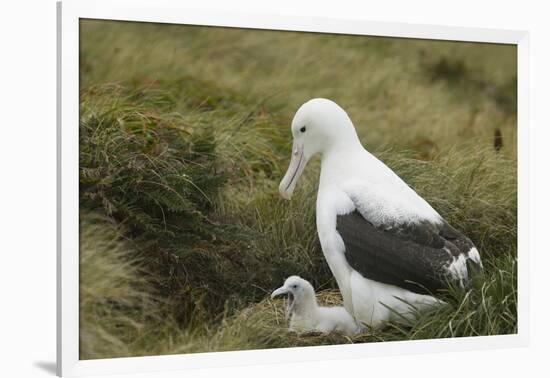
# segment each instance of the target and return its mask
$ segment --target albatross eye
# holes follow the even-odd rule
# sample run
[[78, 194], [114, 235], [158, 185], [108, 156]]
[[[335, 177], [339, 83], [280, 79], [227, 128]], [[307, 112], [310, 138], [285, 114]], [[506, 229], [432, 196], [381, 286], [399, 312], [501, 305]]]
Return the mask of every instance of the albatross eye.
[[295, 289], [298, 287], [295, 283], [293, 286], [292, 284], [292, 288]]
[[306, 127], [304, 126], [299, 130], [303, 133], [306, 131]]

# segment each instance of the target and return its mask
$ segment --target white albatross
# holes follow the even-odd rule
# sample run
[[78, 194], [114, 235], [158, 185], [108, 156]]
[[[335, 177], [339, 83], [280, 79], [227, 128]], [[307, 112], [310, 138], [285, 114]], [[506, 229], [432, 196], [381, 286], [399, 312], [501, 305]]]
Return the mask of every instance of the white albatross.
[[281, 196], [289, 200], [308, 160], [318, 152], [321, 156], [321, 168], [316, 209], [317, 230], [323, 253], [340, 289], [346, 310], [361, 324], [377, 327], [390, 320], [411, 319], [415, 311], [421, 311], [440, 303], [432, 294], [451, 285], [465, 287], [469, 277], [469, 261], [481, 268], [480, 256], [472, 241], [451, 226], [422, 198], [383, 163], [362, 147], [353, 124], [345, 111], [335, 103], [326, 99], [312, 99], [301, 106], [294, 117], [291, 126], [293, 144], [290, 165], [279, 187]]
[[271, 296], [272, 299], [280, 295], [288, 295], [288, 303], [286, 313], [290, 318], [289, 327], [290, 330], [298, 333], [303, 332], [316, 331], [324, 333], [335, 332], [343, 333], [350, 336], [358, 333], [361, 329], [357, 324], [352, 316], [348, 313], [344, 307], [338, 306], [327, 307], [318, 305], [313, 286], [306, 280], [298, 276], [290, 276], [285, 281], [284, 285], [273, 292]]

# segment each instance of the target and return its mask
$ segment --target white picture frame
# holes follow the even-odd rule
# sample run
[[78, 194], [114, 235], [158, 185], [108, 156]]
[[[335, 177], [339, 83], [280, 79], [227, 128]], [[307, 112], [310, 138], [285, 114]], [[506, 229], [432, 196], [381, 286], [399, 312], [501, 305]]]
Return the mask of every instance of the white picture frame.
[[[236, 12], [187, 9], [176, 1], [134, 0], [112, 0], [108, 2], [78, 1], [67, 0], [58, 4], [58, 157], [58, 213], [57, 284], [58, 296], [57, 311], [57, 373], [62, 376], [73, 376], [180, 370], [185, 369], [313, 360], [360, 358], [372, 356], [474, 350], [524, 346], [528, 344], [529, 325], [528, 320], [529, 298], [528, 265], [529, 256], [528, 235], [528, 195], [526, 186], [528, 181], [528, 66], [529, 37], [527, 32], [521, 31], [466, 28], [442, 26], [387, 23], [326, 18], [291, 17], [272, 14], [251, 14]], [[183, 24], [349, 34], [513, 44], [517, 45], [518, 65], [518, 333], [514, 335], [467, 337], [463, 338], [295, 348], [140, 357], [93, 360], [79, 360], [79, 199], [78, 192], [79, 54], [79, 18]]]

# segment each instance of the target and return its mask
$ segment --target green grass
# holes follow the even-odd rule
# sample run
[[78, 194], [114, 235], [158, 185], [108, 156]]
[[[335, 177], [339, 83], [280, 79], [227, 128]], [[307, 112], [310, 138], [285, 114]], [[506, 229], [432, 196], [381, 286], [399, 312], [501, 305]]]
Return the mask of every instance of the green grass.
[[[80, 205], [81, 209], [81, 334], [81, 359], [111, 357], [467, 336], [515, 333], [517, 329], [516, 256], [517, 245], [516, 72], [515, 47], [498, 45], [162, 25], [87, 20], [81, 23]], [[294, 112], [304, 100], [320, 96], [332, 98], [348, 111], [365, 146], [384, 161], [439, 211], [452, 225], [469, 235], [481, 251], [485, 269], [465, 292], [450, 291], [443, 296], [447, 305], [421, 316], [412, 324], [395, 324], [351, 338], [340, 335], [298, 335], [287, 333], [282, 304], [267, 297], [288, 275], [297, 274], [311, 281], [323, 302], [340, 304], [336, 284], [322, 255], [315, 228], [315, 205], [319, 160], [311, 160], [291, 202], [280, 199], [277, 188], [288, 164], [291, 144], [289, 126]], [[503, 148], [497, 153], [492, 146], [496, 128], [503, 134]]]

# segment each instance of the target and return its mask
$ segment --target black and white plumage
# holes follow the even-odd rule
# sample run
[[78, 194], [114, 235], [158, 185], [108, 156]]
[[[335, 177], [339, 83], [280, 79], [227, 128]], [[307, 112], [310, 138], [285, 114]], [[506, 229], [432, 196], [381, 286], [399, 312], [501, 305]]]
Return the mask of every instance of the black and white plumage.
[[445, 222], [434, 224], [427, 222], [405, 224], [390, 228], [376, 227], [357, 211], [351, 213], [337, 216], [337, 230], [345, 243], [345, 257], [350, 266], [364, 276], [377, 281], [401, 287], [419, 294], [433, 294], [454, 284], [464, 288], [468, 277], [465, 262], [469, 252], [475, 248], [472, 242]]
[[289, 324], [289, 330], [296, 332], [320, 332], [324, 333], [335, 332], [343, 333], [350, 336], [358, 333], [361, 329], [344, 307], [340, 306], [327, 307], [318, 305], [313, 286], [306, 280], [298, 276], [290, 276], [285, 281], [284, 285], [274, 291], [271, 295], [272, 299], [280, 295], [288, 295], [288, 301], [286, 313], [290, 319]]
[[317, 228], [324, 255], [338, 283], [346, 308], [358, 321], [375, 327], [395, 317], [396, 312], [401, 317], [412, 317], [411, 305], [420, 310], [440, 303], [432, 294], [451, 285], [465, 287], [469, 278], [469, 262], [481, 267], [480, 255], [471, 241], [447, 223], [431, 206], [384, 164], [362, 147], [352, 123], [345, 111], [332, 101], [324, 99], [314, 99], [302, 105], [293, 119], [292, 132], [294, 140], [291, 164], [278, 189], [284, 198], [289, 198], [309, 158], [317, 153], [321, 154], [321, 171], [317, 203]]

